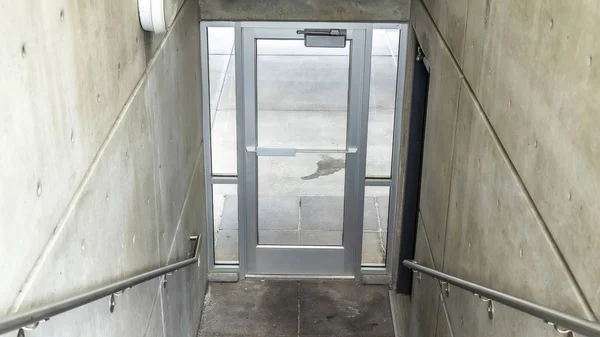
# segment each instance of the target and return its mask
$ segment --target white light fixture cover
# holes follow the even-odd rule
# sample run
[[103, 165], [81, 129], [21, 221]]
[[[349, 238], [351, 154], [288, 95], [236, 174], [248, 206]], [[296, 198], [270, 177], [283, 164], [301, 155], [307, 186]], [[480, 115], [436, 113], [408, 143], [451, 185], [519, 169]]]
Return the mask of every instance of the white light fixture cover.
[[166, 23], [164, 12], [164, 0], [138, 0], [138, 8], [140, 19], [141, 25], [144, 30], [153, 32], [157, 34], [161, 34], [166, 32], [167, 28]]

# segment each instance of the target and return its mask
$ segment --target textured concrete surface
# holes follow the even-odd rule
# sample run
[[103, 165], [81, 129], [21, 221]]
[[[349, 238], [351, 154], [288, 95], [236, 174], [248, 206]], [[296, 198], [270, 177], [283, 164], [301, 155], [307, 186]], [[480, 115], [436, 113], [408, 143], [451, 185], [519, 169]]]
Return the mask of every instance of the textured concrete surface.
[[273, 21], [357, 21], [380, 22], [392, 22], [405, 21], [409, 19], [410, 0], [304, 0], [300, 1], [294, 0], [200, 0], [200, 16], [202, 20], [210, 20], [241, 21], [250, 20]]
[[[429, 245], [437, 265], [440, 254], [444, 272], [593, 321], [600, 311], [597, 287], [598, 259], [597, 192], [600, 183], [596, 129], [600, 122], [594, 108], [598, 105], [596, 92], [600, 86], [594, 57], [599, 47], [591, 32], [597, 27], [598, 4], [583, 3], [572, 6], [540, 2], [481, 2], [414, 0], [410, 17], [416, 36], [432, 64], [428, 111], [453, 104], [457, 116], [443, 120], [427, 118], [423, 186], [420, 205]], [[504, 306], [496, 305], [494, 320], [488, 320], [484, 303], [469, 293], [453, 288], [452, 294], [441, 302], [444, 314], [416, 314], [431, 324], [437, 321], [437, 335], [476, 336], [549, 335], [556, 334], [538, 319]], [[449, 180], [447, 185], [448, 145], [435, 140], [455, 132]], [[437, 227], [447, 226], [445, 237], [440, 244], [436, 238]], [[456, 78], [440, 88], [432, 84], [443, 77]], [[450, 64], [440, 64], [439, 58], [451, 55]], [[449, 196], [445, 207], [439, 194]], [[427, 134], [433, 129], [437, 135]], [[458, 104], [454, 99], [459, 92]]]
[[[437, 281], [430, 277], [417, 273], [413, 273], [413, 291], [411, 295], [411, 301], [409, 335], [411, 337], [435, 337], [437, 318], [438, 309], [440, 305], [440, 289]], [[428, 240], [422, 220], [420, 216], [417, 231], [417, 239], [415, 251], [415, 259], [418, 263], [430, 268], [436, 268], [429, 246]]]
[[[105, 2], [92, 6], [75, 3], [13, 3], [5, 10], [6, 16], [0, 29], [10, 39], [0, 53], [0, 65], [6, 70], [0, 95], [9, 111], [1, 116], [1, 142], [10, 145], [2, 157], [0, 215], [3, 225], [0, 237], [0, 259], [7, 275], [0, 291], [0, 313], [15, 312], [57, 301], [187, 256], [189, 235], [204, 233], [204, 216], [203, 158], [201, 150], [198, 45], [197, 16], [198, 10], [196, 1], [169, 1], [171, 29], [162, 37], [142, 32], [137, 19], [137, 1]], [[206, 281], [206, 256], [202, 254], [203, 267], [190, 267], [171, 276], [165, 289], [156, 279], [130, 289], [117, 298], [115, 313], [110, 315], [105, 298], [54, 318], [26, 336], [121, 336], [125, 335], [170, 336], [193, 335], [198, 323]]]
[[[130, 19], [137, 16], [137, 5], [136, 1], [104, 2], [95, 7], [89, 7], [77, 1], [45, 3], [22, 1], [3, 6], [5, 11], [0, 29], [0, 33], [5, 36], [0, 53], [0, 67], [3, 71], [0, 94], [5, 110], [0, 116], [0, 143], [7, 144], [0, 159], [1, 175], [0, 215], [3, 233], [0, 237], [0, 256], [11, 260], [2, 264], [10, 278], [5, 279], [0, 293], [0, 313], [6, 313], [48, 241], [64, 221], [64, 214], [95, 156], [145, 68], [143, 37], [138, 21]], [[81, 21], [91, 17], [95, 19], [85, 23]], [[109, 53], [107, 46], [114, 46]]]
[[388, 300], [388, 290], [386, 286], [366, 286], [344, 281], [273, 281], [246, 280], [238, 283], [211, 283], [209, 292], [206, 297], [204, 310], [199, 337], [224, 336], [276, 336], [281, 337], [304, 336], [318, 337], [323, 336], [359, 336], [363, 337], [374, 336], [383, 337], [394, 336]]
[[443, 46], [443, 41], [435, 35], [430, 35], [421, 46], [427, 53], [432, 69], [439, 70], [431, 73], [429, 85], [429, 104], [427, 109], [421, 187], [420, 209], [424, 224], [432, 244], [433, 257], [438, 268], [443, 267], [444, 245], [446, 233], [446, 220], [453, 158], [456, 117], [459, 101], [461, 76], [459, 70], [454, 67], [451, 56]]
[[[399, 162], [398, 167], [392, 169], [400, 177], [397, 190], [397, 202], [396, 207], [398, 215], [402, 214], [404, 205], [405, 185], [404, 173], [408, 163], [408, 141], [410, 133], [409, 124], [410, 126], [410, 109], [412, 101], [412, 84], [414, 72], [414, 63], [412, 58], [416, 55], [417, 44], [414, 30], [409, 28], [407, 34], [407, 60], [405, 74], [403, 96], [403, 104], [400, 118], [402, 127], [401, 134]], [[399, 274], [409, 272], [406, 268], [400, 266], [399, 259], [399, 244], [388, 248], [392, 249], [391, 255], [392, 259], [391, 263], [392, 267], [392, 287], [395, 291]], [[396, 216], [396, 230], [393, 234], [395, 242], [401, 242], [402, 234], [401, 216]]]
[[[482, 9], [489, 15], [484, 17], [483, 30], [470, 29], [471, 13], [467, 30], [467, 39], [474, 47], [474, 53], [480, 51], [481, 59], [464, 64], [465, 74], [477, 96], [534, 204], [597, 317], [600, 315], [600, 293], [597, 280], [600, 270], [600, 227], [597, 222], [600, 217], [600, 163], [600, 139], [598, 135], [600, 116], [597, 111], [600, 104], [600, 97], [596, 94], [600, 88], [599, 54], [600, 42], [593, 32], [600, 28], [600, 5], [596, 2], [585, 2], [572, 5], [557, 3], [547, 7], [543, 1], [532, 1], [522, 5], [515, 3], [492, 3]], [[481, 11], [480, 4], [472, 7], [474, 11]], [[476, 21], [472, 29], [476, 29], [482, 24]], [[469, 54], [465, 49], [465, 61]]]

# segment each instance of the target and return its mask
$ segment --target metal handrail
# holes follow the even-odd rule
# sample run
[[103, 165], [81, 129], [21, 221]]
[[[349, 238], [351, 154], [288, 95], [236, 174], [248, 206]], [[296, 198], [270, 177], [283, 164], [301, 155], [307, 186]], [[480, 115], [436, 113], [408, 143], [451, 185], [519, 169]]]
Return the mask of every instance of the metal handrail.
[[487, 302], [495, 301], [518, 310], [539, 318], [551, 325], [559, 332], [567, 334], [577, 333], [587, 336], [600, 336], [600, 324], [595, 322], [586, 320], [525, 300], [462, 279], [418, 264], [416, 261], [404, 260], [403, 265], [415, 272], [419, 272], [433, 277], [443, 283], [451, 284], [458, 287], [478, 295], [481, 299]]
[[[188, 266], [195, 264], [199, 261], [199, 256], [200, 236], [190, 236], [190, 252], [187, 259], [145, 272], [121, 281], [86, 292], [52, 304], [28, 311], [4, 317], [0, 319], [0, 335], [14, 330], [35, 328], [41, 322], [47, 321], [52, 317], [100, 299], [110, 295], [109, 309], [112, 313], [115, 305], [115, 297], [121, 294], [126, 290], [136, 285], [161, 276], [169, 274]], [[162, 284], [166, 286], [166, 276]]]

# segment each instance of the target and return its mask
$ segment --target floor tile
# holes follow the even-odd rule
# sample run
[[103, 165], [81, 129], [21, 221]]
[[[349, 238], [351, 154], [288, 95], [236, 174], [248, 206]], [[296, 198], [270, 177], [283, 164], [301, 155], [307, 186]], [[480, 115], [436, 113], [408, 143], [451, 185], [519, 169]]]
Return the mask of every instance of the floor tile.
[[264, 245], [295, 245], [299, 244], [299, 234], [298, 230], [259, 230], [259, 244]]
[[219, 229], [233, 229], [238, 230], [238, 196], [226, 196], [224, 202], [223, 210], [222, 212], [221, 221], [219, 225]]
[[394, 114], [393, 110], [376, 110], [375, 112], [371, 111], [369, 115], [368, 135], [367, 144], [367, 176], [380, 176], [389, 177], [391, 176], [393, 136], [394, 124]]
[[384, 256], [381, 239], [380, 233], [367, 232], [363, 234], [362, 262], [364, 264], [384, 264]]
[[312, 245], [337, 246], [341, 246], [343, 242], [343, 231], [320, 231], [304, 230], [300, 230], [300, 243], [303, 245]]
[[239, 283], [211, 283], [209, 292], [206, 297], [204, 311], [199, 336], [203, 337], [226, 336], [297, 336], [298, 304], [298, 283], [291, 281], [271, 281], [247, 280]]
[[392, 56], [391, 51], [387, 34], [385, 29], [373, 29], [372, 52], [372, 56]]
[[306, 197], [301, 197], [301, 230], [318, 230], [341, 231], [343, 228], [343, 212], [344, 202], [343, 197], [310, 196]]
[[239, 252], [238, 239], [238, 230], [221, 230], [216, 234], [215, 255], [215, 261], [218, 263], [229, 263], [239, 261], [239, 257], [238, 250]]
[[298, 111], [260, 110], [258, 113], [257, 123], [258, 135], [258, 144], [262, 147], [299, 147], [337, 149], [342, 150], [346, 148], [346, 139], [347, 111]]
[[364, 214], [364, 218], [363, 231], [379, 231], [379, 221], [377, 209], [375, 203], [375, 197], [365, 197]]
[[388, 303], [388, 286], [370, 286], [358, 285], [354, 282], [339, 282], [323, 281], [321, 282], [300, 282], [300, 336], [359, 336], [363, 337], [376, 336], [381, 337], [394, 336], [390, 310]]
[[389, 201], [389, 196], [381, 196], [377, 198], [378, 207], [379, 211], [379, 215], [381, 220], [381, 225], [383, 230], [386, 231], [388, 230], [388, 223]]
[[385, 110], [394, 109], [396, 98], [396, 82], [397, 66], [395, 63], [395, 58], [391, 56], [372, 56], [371, 88], [370, 95], [370, 111], [377, 110]]
[[211, 111], [217, 108], [218, 101], [220, 97], [222, 89], [225, 79], [226, 72], [228, 68], [230, 59], [230, 55], [209, 55], [209, 67], [210, 103], [210, 107]]
[[258, 213], [259, 229], [290, 230], [298, 230], [299, 222], [300, 197], [278, 196], [268, 196], [260, 195], [258, 202]]
[[227, 70], [225, 77], [224, 85], [222, 91], [219, 102], [217, 106], [217, 110], [236, 110], [236, 90], [235, 71], [236, 65], [235, 60], [235, 56], [232, 55], [230, 61], [230, 66]]
[[398, 29], [387, 29], [386, 31], [388, 39], [391, 46], [391, 50], [392, 50], [394, 56], [397, 56], [399, 51], [400, 34], [400, 30]]
[[212, 147], [211, 153], [212, 159], [212, 174], [236, 174], [237, 170], [237, 149], [236, 118], [236, 111], [232, 110], [220, 110], [215, 113], [214, 121], [212, 127], [211, 139]]
[[345, 56], [259, 56], [257, 60], [257, 104], [258, 110], [305, 110], [320, 111], [324, 110], [341, 111], [347, 111], [348, 93], [349, 58]]

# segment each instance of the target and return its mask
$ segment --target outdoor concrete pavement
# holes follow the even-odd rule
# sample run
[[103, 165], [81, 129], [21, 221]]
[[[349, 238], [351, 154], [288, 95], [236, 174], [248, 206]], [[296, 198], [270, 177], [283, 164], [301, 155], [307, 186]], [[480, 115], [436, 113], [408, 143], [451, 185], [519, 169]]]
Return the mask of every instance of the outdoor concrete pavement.
[[[349, 54], [349, 46], [342, 49], [305, 48], [302, 41], [258, 40], [257, 47], [258, 119], [258, 146], [331, 149], [344, 150], [346, 145]], [[260, 157], [258, 163], [259, 209], [259, 243], [266, 244], [341, 245], [344, 183], [344, 156], [337, 154], [299, 154], [295, 157]], [[211, 27], [209, 31], [212, 155], [213, 174], [237, 174], [235, 71], [235, 52], [233, 46], [233, 27]], [[395, 97], [396, 68], [399, 32], [395, 30], [374, 30], [367, 161], [367, 176], [390, 176], [391, 166]], [[385, 264], [389, 188], [370, 188], [366, 190], [363, 244], [363, 264]], [[238, 261], [237, 198], [234, 186], [214, 186], [215, 256], [217, 262]]]

